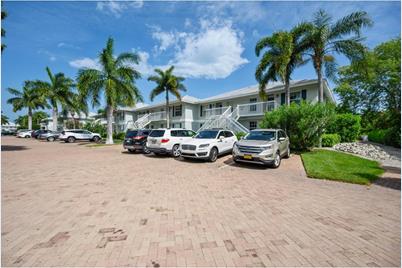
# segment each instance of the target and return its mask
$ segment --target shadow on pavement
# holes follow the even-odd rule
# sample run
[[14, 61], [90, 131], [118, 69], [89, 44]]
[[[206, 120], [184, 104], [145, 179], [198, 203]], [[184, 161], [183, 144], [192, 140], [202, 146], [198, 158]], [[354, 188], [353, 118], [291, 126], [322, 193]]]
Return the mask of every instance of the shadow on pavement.
[[1, 151], [21, 151], [31, 149], [25, 146], [11, 145], [2, 145], [1, 147]]

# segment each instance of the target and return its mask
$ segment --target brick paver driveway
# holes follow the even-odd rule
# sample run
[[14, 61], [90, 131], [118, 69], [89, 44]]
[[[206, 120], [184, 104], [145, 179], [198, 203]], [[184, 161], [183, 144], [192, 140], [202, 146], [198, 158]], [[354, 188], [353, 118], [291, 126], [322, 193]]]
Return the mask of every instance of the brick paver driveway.
[[89, 148], [81, 144], [50, 143], [6, 137], [2, 141], [2, 266], [242, 266], [400, 266], [400, 191], [376, 185], [369, 187], [305, 178], [299, 157], [283, 161], [282, 166], [276, 170], [252, 166], [234, 166], [228, 156], [220, 159], [215, 163], [176, 160], [168, 157], [157, 157], [123, 153], [120, 146]]

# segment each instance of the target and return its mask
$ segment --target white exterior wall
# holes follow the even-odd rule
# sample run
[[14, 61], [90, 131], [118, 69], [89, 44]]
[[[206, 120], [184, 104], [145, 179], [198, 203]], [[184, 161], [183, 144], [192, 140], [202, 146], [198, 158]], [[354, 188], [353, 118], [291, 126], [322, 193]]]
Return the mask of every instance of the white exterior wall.
[[[250, 99], [255, 98], [257, 99], [257, 103], [262, 101], [258, 93], [248, 95], [229, 99], [219, 99], [208, 101], [201, 101], [195, 104], [187, 103], [182, 103], [182, 117], [177, 117], [173, 116], [173, 106], [180, 105], [176, 103], [176, 104], [170, 105], [170, 111], [171, 127], [179, 127], [181, 122], [181, 127], [197, 131], [201, 124], [205, 122], [206, 118], [205, 115], [200, 117], [200, 107], [203, 106], [203, 113], [211, 106], [216, 109], [216, 103], [221, 103], [223, 107], [231, 106], [233, 111], [239, 104], [250, 104]], [[318, 84], [308, 84], [310, 85], [291, 87], [291, 93], [300, 92], [300, 99], [301, 97], [301, 91], [306, 89], [306, 101], [314, 103], [318, 101]], [[164, 103], [159, 106], [147, 109], [146, 107], [136, 112], [132, 112], [131, 117], [126, 116], [126, 121], [131, 120], [130, 118], [135, 121], [144, 114], [148, 113], [159, 112], [165, 109]], [[264, 115], [263, 114], [256, 116], [241, 116], [238, 121], [246, 127], [250, 129], [250, 121], [258, 127]], [[267, 96], [273, 96], [275, 107], [279, 107], [281, 104], [281, 94], [285, 92], [283, 88], [281, 89], [273, 89], [268, 91]], [[166, 127], [166, 121], [159, 121], [155, 122], [152, 122], [146, 127], [151, 128], [160, 128], [161, 126]], [[326, 99], [331, 98], [327, 94], [323, 95]]]

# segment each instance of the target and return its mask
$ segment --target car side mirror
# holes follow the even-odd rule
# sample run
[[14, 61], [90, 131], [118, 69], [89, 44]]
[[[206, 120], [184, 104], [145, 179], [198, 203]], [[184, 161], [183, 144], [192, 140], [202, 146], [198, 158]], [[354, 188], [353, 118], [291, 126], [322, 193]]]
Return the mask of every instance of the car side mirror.
[[285, 141], [287, 139], [285, 137], [281, 137], [280, 136], [279, 141]]
[[219, 136], [219, 140], [221, 141], [226, 137], [223, 136]]

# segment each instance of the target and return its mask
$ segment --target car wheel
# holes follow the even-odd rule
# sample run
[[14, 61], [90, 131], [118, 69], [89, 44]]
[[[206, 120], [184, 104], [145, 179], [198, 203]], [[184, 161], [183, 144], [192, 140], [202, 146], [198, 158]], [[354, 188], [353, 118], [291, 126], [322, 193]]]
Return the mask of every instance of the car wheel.
[[135, 149], [129, 149], [128, 150], [130, 153], [134, 153], [135, 151]]
[[98, 136], [94, 136], [93, 139], [93, 140], [95, 143], [99, 142], [100, 138]]
[[215, 162], [217, 159], [218, 155], [218, 151], [215, 147], [211, 149], [209, 156], [209, 161], [211, 162]]
[[172, 153], [174, 157], [178, 157], [182, 154], [181, 153], [179, 149], [179, 145], [177, 144], [175, 145], [174, 145], [172, 149]]
[[30, 138], [30, 136], [28, 135], [26, 135], [25, 138]]
[[275, 156], [273, 164], [270, 166], [273, 168], [277, 168], [279, 167], [281, 163], [281, 159], [280, 154], [278, 151]]
[[47, 141], [52, 142], [56, 139], [53, 137], [49, 137], [48, 136]]
[[284, 157], [285, 158], [289, 158], [290, 156], [290, 148], [288, 145], [286, 153]]
[[150, 152], [150, 150], [145, 146], [143, 147], [143, 151], [145, 154], [149, 154]]
[[67, 141], [70, 143], [74, 143], [76, 139], [73, 137], [68, 137]]

